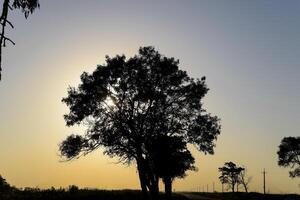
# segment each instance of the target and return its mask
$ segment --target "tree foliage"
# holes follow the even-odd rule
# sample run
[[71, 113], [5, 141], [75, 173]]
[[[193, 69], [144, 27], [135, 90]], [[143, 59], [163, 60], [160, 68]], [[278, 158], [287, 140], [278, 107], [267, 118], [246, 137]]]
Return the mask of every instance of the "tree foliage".
[[9, 183], [7, 183], [6, 179], [4, 179], [0, 174], [0, 194], [2, 192], [6, 192], [10, 190], [11, 186], [10, 187]]
[[277, 153], [278, 155], [278, 166], [289, 167], [293, 169], [289, 172], [291, 178], [297, 177], [300, 177], [300, 137], [286, 137], [284, 138], [283, 138], [280, 145], [279, 144], [279, 149]]
[[[152, 47], [144, 47], [139, 49], [139, 54], [128, 59], [123, 55], [118, 55], [113, 58], [106, 56], [106, 64], [97, 66], [96, 70], [90, 74], [84, 72], [81, 76], [81, 82], [77, 88], [69, 87], [68, 96], [62, 100], [69, 107], [70, 112], [64, 116], [67, 125], [84, 124], [88, 126], [84, 135], [72, 135], [60, 144], [60, 150], [62, 155], [70, 159], [89, 153], [101, 146], [105, 149], [104, 153], [112, 157], [117, 156], [121, 162], [127, 163], [136, 162], [143, 191], [147, 189], [158, 192], [158, 184], [159, 174], [153, 173], [158, 166], [152, 166], [156, 163], [154, 156], [158, 151], [152, 145], [157, 142], [167, 142], [170, 149], [164, 149], [165, 153], [171, 150], [179, 154], [169, 158], [186, 159], [181, 165], [188, 170], [191, 165], [193, 160], [186, 148], [187, 143], [194, 144], [201, 152], [212, 154], [216, 139], [220, 132], [220, 126], [218, 118], [208, 113], [203, 109], [201, 100], [208, 91], [205, 81], [205, 76], [201, 79], [194, 79], [188, 76], [186, 72], [178, 68], [179, 61], [174, 59], [163, 56]], [[183, 171], [174, 171], [173, 177], [184, 175]]]
[[12, 4], [13, 8], [18, 9], [20, 9], [24, 14], [25, 18], [26, 18], [30, 15], [28, 14], [32, 14], [35, 9], [38, 8], [39, 8], [40, 4], [39, 5], [39, 0], [13, 0]]
[[1, 81], [1, 76], [2, 66], [1, 68], [2, 60], [2, 47], [5, 47], [7, 41], [15, 45], [15, 43], [9, 38], [5, 35], [6, 26], [8, 25], [12, 28], [14, 28], [13, 24], [8, 19], [8, 15], [9, 11], [11, 11], [15, 9], [17, 9], [22, 10], [20, 11], [24, 13], [25, 18], [26, 18], [31, 14], [33, 13], [35, 9], [39, 7], [39, 0], [3, 0], [2, 13], [1, 12], [0, 22], [1, 26], [0, 41], [0, 79]]
[[169, 177], [172, 179], [177, 177], [182, 178], [186, 176], [186, 170], [196, 170], [196, 167], [193, 165], [195, 161], [189, 150], [187, 149], [186, 144], [183, 139], [183, 138], [175, 136], [171, 137], [162, 136], [157, 139], [152, 140], [148, 148], [147, 147], [149, 153], [149, 157], [151, 157], [154, 164], [154, 169], [159, 176], [164, 179], [165, 177]]
[[232, 191], [233, 192], [235, 192], [235, 185], [239, 184], [240, 182], [240, 176], [241, 174], [245, 169], [241, 167], [238, 167], [235, 163], [231, 162], [226, 162], [223, 167], [221, 167], [220, 166], [219, 171], [221, 174], [219, 178], [221, 183], [223, 184], [227, 184], [228, 186]]
[[247, 176], [246, 172], [246, 168], [243, 168], [245, 169], [241, 171], [239, 177], [239, 183], [243, 185], [241, 186], [243, 186], [246, 193], [248, 193], [249, 187], [250, 182], [252, 181], [252, 177], [251, 176]]
[[175, 178], [184, 178], [186, 175], [186, 171], [191, 170], [195, 172], [196, 168], [194, 165], [195, 159], [187, 148], [186, 143], [183, 138], [174, 136], [170, 137], [164, 136], [160, 136], [150, 141], [147, 148], [150, 155], [147, 157], [151, 158], [150, 162], [152, 162], [150, 166], [153, 166], [153, 170], [155, 174], [156, 174], [161, 178], [165, 185], [165, 192], [168, 198], [171, 196], [172, 188], [172, 183]]

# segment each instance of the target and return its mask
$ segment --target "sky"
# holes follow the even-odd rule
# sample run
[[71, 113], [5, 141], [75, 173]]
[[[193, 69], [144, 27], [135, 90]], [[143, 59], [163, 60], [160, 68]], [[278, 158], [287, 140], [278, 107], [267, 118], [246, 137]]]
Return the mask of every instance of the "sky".
[[3, 79], [0, 83], [0, 173], [9, 183], [18, 187], [65, 187], [73, 184], [83, 187], [109, 189], [139, 189], [139, 183], [135, 165], [129, 166], [117, 164], [117, 159], [104, 156], [102, 148], [80, 159], [64, 163], [59, 156], [58, 145], [70, 134], [84, 132], [80, 127], [66, 127], [63, 116], [69, 110], [60, 100], [67, 95], [67, 87], [78, 85], [82, 71], [92, 72], [98, 64], [104, 64], [105, 55], [114, 56], [121, 53], [129, 57], [136, 54], [140, 46], [153, 46], [161, 53], [168, 57], [174, 57], [180, 60], [180, 68], [187, 71], [190, 76], [196, 78], [206, 76], [209, 92], [203, 101], [207, 111], [221, 118], [222, 131], [217, 141], [214, 155], [205, 155], [190, 147], [196, 160], [197, 172], [192, 172], [184, 179], [176, 180], [174, 184], [175, 190], [194, 191], [208, 187], [211, 192], [213, 183], [217, 191], [221, 190], [218, 168], [229, 160], [247, 168], [248, 175], [253, 177], [249, 191], [263, 192], [262, 170], [266, 168], [266, 183], [267, 193], [299, 193], [299, 179], [291, 179], [288, 175], [289, 168], [282, 168], [277, 165], [277, 150], [282, 138], [288, 136], [299, 136], [300, 112], [300, 1], [294, 0], [282, 1], [278, 0], [268, 1], [252, 0], [244, 1], [190, 0], [186, 1], [172, 0], [159, 1], [131, 0], [87, 0], [40, 0], [40, 9], [26, 20], [19, 10], [11, 12], [8, 18], [15, 24], [15, 29], [7, 31], [8, 36], [16, 42], [16, 46], [9, 45], [3, 49]]

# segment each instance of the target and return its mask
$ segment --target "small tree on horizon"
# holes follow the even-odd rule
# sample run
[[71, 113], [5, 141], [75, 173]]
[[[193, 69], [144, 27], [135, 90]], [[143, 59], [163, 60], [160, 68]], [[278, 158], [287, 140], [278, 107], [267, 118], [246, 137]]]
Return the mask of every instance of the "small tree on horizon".
[[278, 165], [284, 167], [289, 167], [292, 169], [289, 173], [289, 174], [291, 178], [300, 177], [300, 137], [284, 137], [281, 142], [279, 146], [279, 149], [277, 153], [278, 155]]
[[174, 59], [163, 56], [152, 47], [144, 47], [139, 49], [139, 54], [126, 60], [125, 56], [118, 55], [113, 58], [106, 56], [106, 64], [98, 66], [96, 70], [91, 74], [84, 72], [81, 76], [81, 83], [77, 88], [69, 87], [68, 96], [62, 100], [69, 107], [70, 112], [64, 116], [67, 126], [72, 126], [78, 124], [84, 124], [88, 126], [85, 135], [72, 135], [60, 144], [60, 153], [68, 159], [76, 158], [81, 155], [85, 155], [100, 147], [104, 147], [104, 153], [112, 157], [118, 157], [120, 161], [129, 164], [133, 162], [137, 163], [137, 169], [143, 193], [146, 199], [148, 189], [153, 199], [157, 199], [159, 175], [153, 172], [152, 154], [148, 144], [160, 136], [169, 137], [180, 137], [185, 144], [194, 144], [200, 152], [214, 154], [215, 141], [220, 133], [220, 126], [218, 118], [207, 113], [202, 106], [202, 99], [208, 91], [204, 77], [200, 79], [194, 79], [188, 76], [186, 72], [179, 69], [179, 61]]
[[225, 163], [224, 166], [219, 168], [219, 171], [221, 174], [219, 178], [221, 183], [223, 184], [227, 184], [228, 186], [232, 191], [233, 192], [235, 192], [235, 186], [239, 184], [240, 184], [240, 176], [241, 172], [245, 170], [244, 168], [240, 167], [239, 167], [234, 163], [230, 161]]
[[239, 177], [239, 183], [243, 186], [246, 193], [248, 193], [249, 187], [250, 182], [252, 181], [252, 177], [250, 177], [252, 176], [248, 177], [246, 172], [247, 172], [246, 168], [243, 168], [245, 169], [241, 171]]

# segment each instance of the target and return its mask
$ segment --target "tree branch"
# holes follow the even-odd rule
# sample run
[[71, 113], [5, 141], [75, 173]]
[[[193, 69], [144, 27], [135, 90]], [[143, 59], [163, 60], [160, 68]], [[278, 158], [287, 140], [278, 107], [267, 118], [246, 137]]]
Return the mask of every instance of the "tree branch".
[[2, 13], [0, 18], [2, 21], [1, 26], [2, 26], [1, 30], [0, 41], [0, 80], [1, 80], [2, 62], [2, 46], [5, 47], [5, 44], [7, 40], [11, 42], [13, 44], [15, 44], [12, 40], [6, 37], [5, 36], [5, 29], [6, 23], [13, 27], [11, 23], [7, 20], [8, 12], [9, 7], [10, 9], [9, 0], [4, 0], [2, 9]]

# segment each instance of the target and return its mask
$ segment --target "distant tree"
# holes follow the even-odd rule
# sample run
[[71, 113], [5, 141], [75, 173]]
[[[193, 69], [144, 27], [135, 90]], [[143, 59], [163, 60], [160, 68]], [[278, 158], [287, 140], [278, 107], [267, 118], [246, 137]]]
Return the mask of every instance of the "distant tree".
[[292, 178], [296, 177], [300, 177], [300, 137], [286, 137], [284, 138], [283, 138], [280, 145], [279, 144], [279, 149], [277, 153], [278, 155], [278, 165], [281, 166], [285, 167], [289, 167], [292, 169], [289, 173]]
[[68, 187], [68, 191], [73, 194], [79, 191], [79, 187], [75, 185], [71, 185]]
[[194, 163], [195, 161], [189, 150], [187, 149], [186, 142], [184, 142], [184, 138], [174, 136], [170, 137], [166, 136], [161, 136], [149, 142], [148, 147], [150, 155], [147, 157], [150, 157], [152, 162], [149, 166], [153, 166], [153, 171], [158, 177], [162, 178], [163, 182], [165, 185], [165, 191], [167, 198], [170, 198], [172, 193], [172, 183], [175, 178], [184, 178], [186, 175], [186, 171], [191, 170], [196, 170]]
[[19, 9], [24, 13], [26, 19], [36, 8], [40, 7], [39, 6], [39, 0], [3, 0], [2, 13], [1, 12], [0, 22], [1, 26], [0, 41], [0, 79], [1, 81], [2, 61], [2, 47], [6, 47], [6, 43], [7, 41], [15, 45], [15, 43], [9, 38], [5, 35], [6, 24], [7, 25], [8, 25], [12, 28], [14, 28], [13, 24], [8, 19], [8, 14], [10, 10]]
[[246, 168], [243, 168], [245, 169], [241, 171], [239, 176], [239, 180], [238, 182], [243, 186], [246, 193], [248, 193], [249, 185], [252, 180], [252, 177], [248, 177], [246, 173]]
[[191, 78], [183, 71], [178, 68], [179, 61], [174, 59], [163, 56], [152, 47], [144, 47], [139, 49], [139, 54], [127, 60], [124, 55], [111, 58], [107, 56], [105, 65], [99, 65], [91, 75], [85, 72], [81, 75], [81, 83], [77, 89], [73, 87], [69, 88], [68, 96], [62, 100], [70, 109], [70, 113], [65, 115], [65, 120], [68, 126], [72, 126], [76, 124], [84, 124], [88, 127], [84, 135], [72, 135], [60, 144], [61, 155], [69, 159], [84, 155], [100, 147], [105, 147], [104, 153], [112, 157], [117, 156], [121, 162], [129, 164], [133, 161], [136, 162], [142, 190], [146, 198], [148, 189], [154, 199], [158, 194], [158, 187], [159, 177], [152, 170], [150, 152], [147, 148], [148, 143], [161, 135], [168, 137], [176, 136], [181, 137], [184, 142], [194, 144], [201, 152], [213, 154], [214, 142], [220, 133], [219, 119], [209, 114], [203, 109], [201, 101], [208, 91], [204, 77], [200, 80]]
[[6, 192], [10, 190], [11, 187], [10, 186], [4, 178], [0, 175], [0, 194], [2, 192]]
[[235, 192], [235, 186], [239, 184], [240, 182], [240, 176], [241, 172], [245, 170], [244, 168], [240, 167], [238, 167], [235, 163], [231, 162], [226, 162], [223, 167], [220, 167], [219, 169], [219, 173], [220, 171], [221, 175], [219, 178], [222, 184], [227, 184], [230, 189], [231, 187], [232, 192]]

